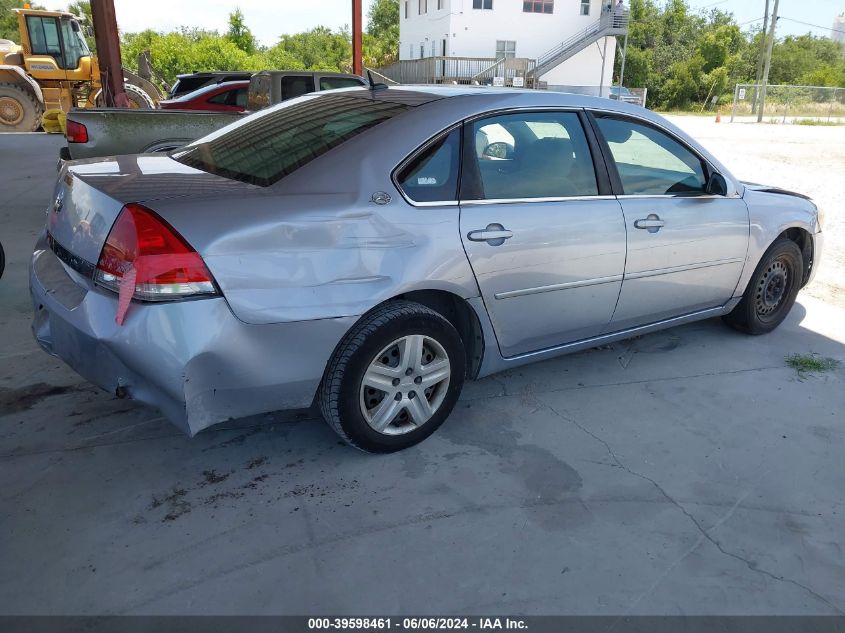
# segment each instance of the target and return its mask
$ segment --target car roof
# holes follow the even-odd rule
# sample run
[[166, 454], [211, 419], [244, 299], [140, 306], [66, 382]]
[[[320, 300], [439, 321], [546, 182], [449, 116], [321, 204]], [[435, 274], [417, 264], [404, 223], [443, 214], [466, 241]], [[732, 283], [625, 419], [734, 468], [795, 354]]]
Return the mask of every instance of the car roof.
[[349, 73], [345, 73], [329, 71], [316, 71], [304, 70], [300, 71], [296, 70], [264, 70], [254, 73], [254, 75], [277, 76], [287, 76], [291, 75], [300, 76], [316, 76], [339, 77], [353, 78], [367, 82], [362, 76]]
[[207, 78], [227, 76], [242, 77], [248, 79], [253, 73], [250, 71], [200, 71], [198, 72], [181, 74], [177, 75], [177, 79], [196, 78]]
[[391, 101], [401, 100], [413, 105], [421, 105], [434, 101], [470, 98], [482, 101], [487, 109], [518, 107], [566, 107], [610, 111], [633, 115], [652, 120], [656, 118], [650, 111], [643, 107], [604, 97], [597, 97], [580, 94], [543, 90], [467, 85], [406, 85], [386, 86], [381, 83], [375, 91], [368, 87], [343, 89], [351, 93], [372, 93], [372, 99]]
[[249, 84], [249, 79], [244, 80], [228, 81], [207, 85], [181, 95], [168, 101], [175, 102], [187, 102], [211, 92], [222, 92], [227, 90], [243, 88], [248, 88]]

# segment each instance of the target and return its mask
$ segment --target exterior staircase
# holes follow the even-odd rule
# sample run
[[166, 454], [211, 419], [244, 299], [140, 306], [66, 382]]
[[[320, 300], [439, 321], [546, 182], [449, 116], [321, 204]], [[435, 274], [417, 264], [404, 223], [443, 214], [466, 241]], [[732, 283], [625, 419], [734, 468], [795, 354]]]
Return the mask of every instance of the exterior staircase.
[[603, 12], [601, 18], [589, 26], [538, 57], [536, 65], [531, 72], [532, 78], [537, 79], [592, 44], [607, 36], [623, 36], [628, 34], [629, 15], [628, 10], [618, 12], [612, 11]]

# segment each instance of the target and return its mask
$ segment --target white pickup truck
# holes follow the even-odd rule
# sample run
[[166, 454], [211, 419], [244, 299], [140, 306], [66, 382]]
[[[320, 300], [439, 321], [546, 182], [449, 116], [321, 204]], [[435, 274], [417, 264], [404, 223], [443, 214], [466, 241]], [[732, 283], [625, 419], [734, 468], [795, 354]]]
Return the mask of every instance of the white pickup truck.
[[248, 100], [248, 111], [242, 114], [183, 110], [145, 110], [112, 108], [74, 109], [67, 116], [67, 146], [60, 151], [61, 161], [116, 155], [169, 151], [206, 135], [259, 109], [311, 92], [369, 85], [365, 79], [356, 75], [327, 72], [287, 71], [261, 71], [251, 76]]

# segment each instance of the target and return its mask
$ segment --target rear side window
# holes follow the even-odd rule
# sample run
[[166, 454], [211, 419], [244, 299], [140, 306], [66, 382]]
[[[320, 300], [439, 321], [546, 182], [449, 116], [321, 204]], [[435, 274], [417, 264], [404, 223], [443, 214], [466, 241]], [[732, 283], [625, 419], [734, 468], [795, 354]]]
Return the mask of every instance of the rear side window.
[[281, 79], [282, 95], [282, 99], [285, 100], [304, 95], [314, 91], [314, 79], [310, 76], [286, 76]]
[[171, 156], [180, 163], [228, 178], [262, 186], [268, 186], [346, 141], [412, 108], [407, 104], [341, 94], [319, 95], [296, 103], [282, 105], [246, 118], [174, 152]]
[[320, 77], [320, 91], [335, 89], [357, 87], [362, 87], [362, 82], [352, 78], [342, 77]]
[[460, 149], [460, 129], [456, 129], [436, 140], [421, 152], [397, 173], [397, 184], [406, 196], [415, 202], [456, 201], [459, 171]]
[[578, 115], [573, 112], [528, 112], [524, 113], [500, 115], [471, 122], [465, 126], [465, 143], [461, 200], [503, 200], [584, 196], [594, 196], [598, 194], [597, 182], [588, 142]]

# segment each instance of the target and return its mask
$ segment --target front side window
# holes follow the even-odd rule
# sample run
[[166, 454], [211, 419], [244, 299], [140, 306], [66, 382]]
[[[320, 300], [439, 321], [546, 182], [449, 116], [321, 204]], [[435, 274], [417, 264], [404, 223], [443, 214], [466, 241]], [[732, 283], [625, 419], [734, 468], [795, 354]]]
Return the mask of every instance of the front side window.
[[183, 164], [224, 177], [262, 186], [268, 186], [350, 139], [412, 108], [409, 104], [342, 93], [329, 93], [274, 107], [238, 121], [171, 154], [173, 159]]
[[492, 10], [493, 6], [493, 0], [473, 0], [473, 9], [479, 9]]
[[647, 195], [700, 194], [706, 191], [706, 172], [702, 160], [678, 141], [667, 134], [648, 126], [630, 120], [603, 116], [598, 116], [596, 120], [599, 128], [607, 143], [619, 174], [625, 195]]
[[553, 14], [554, 3], [553, 0], [523, 0], [523, 12]]
[[500, 41], [502, 40], [496, 42], [496, 59], [511, 59], [515, 58], [516, 48], [516, 41]]
[[457, 190], [460, 155], [460, 129], [456, 129], [437, 140], [420, 153], [397, 173], [397, 183], [399, 187], [408, 198], [416, 202], [453, 201], [457, 199]]
[[572, 112], [536, 112], [500, 115], [466, 124], [461, 200], [495, 200], [592, 196], [599, 195], [592, 158], [586, 137], [578, 115]]
[[85, 40], [80, 31], [80, 28], [77, 22], [67, 19], [61, 19], [61, 26], [62, 36], [65, 46], [65, 67], [68, 69], [76, 69], [79, 65], [80, 60], [83, 56], [90, 55], [90, 51]]

